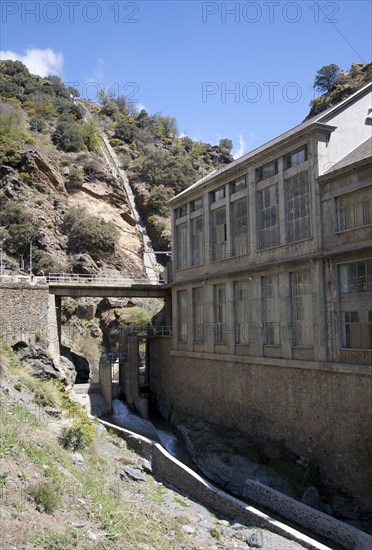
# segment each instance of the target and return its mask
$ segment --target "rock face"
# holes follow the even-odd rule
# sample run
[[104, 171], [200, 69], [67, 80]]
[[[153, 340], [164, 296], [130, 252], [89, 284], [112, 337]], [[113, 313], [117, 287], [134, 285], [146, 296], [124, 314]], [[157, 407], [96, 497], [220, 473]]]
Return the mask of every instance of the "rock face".
[[58, 379], [65, 378], [63, 371], [58, 366], [53, 359], [49, 358], [47, 354], [43, 349], [30, 346], [17, 350], [17, 355], [21, 363], [25, 363], [31, 367], [35, 376], [45, 379]]

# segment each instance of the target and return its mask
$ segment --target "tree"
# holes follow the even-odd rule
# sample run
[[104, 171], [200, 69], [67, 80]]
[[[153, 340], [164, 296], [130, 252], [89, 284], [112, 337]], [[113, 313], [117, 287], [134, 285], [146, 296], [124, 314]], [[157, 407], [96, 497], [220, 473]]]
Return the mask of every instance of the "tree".
[[337, 77], [340, 71], [339, 65], [334, 64], [330, 64], [332, 65], [324, 66], [318, 70], [314, 82], [314, 87], [323, 93], [327, 93], [331, 91], [334, 86]]
[[226, 138], [222, 138], [219, 142], [219, 148], [224, 152], [231, 153], [233, 147], [233, 143], [231, 139]]
[[52, 138], [54, 143], [61, 149], [66, 152], [77, 152], [81, 150], [83, 146], [83, 139], [80, 132], [77, 124], [70, 118], [61, 117], [57, 125], [54, 133]]
[[135, 128], [134, 124], [132, 124], [126, 119], [121, 119], [117, 124], [115, 130], [114, 138], [120, 139], [121, 140], [127, 143], [131, 143], [133, 140], [135, 133]]
[[100, 141], [98, 130], [96, 124], [92, 121], [88, 121], [83, 123], [81, 127], [81, 133], [85, 147], [90, 151], [95, 151], [99, 147]]

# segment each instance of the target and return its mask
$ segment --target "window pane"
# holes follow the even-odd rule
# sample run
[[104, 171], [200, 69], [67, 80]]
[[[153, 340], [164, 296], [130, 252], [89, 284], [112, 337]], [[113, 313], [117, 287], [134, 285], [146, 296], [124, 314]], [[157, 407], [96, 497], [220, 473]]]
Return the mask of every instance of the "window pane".
[[213, 286], [214, 310], [214, 340], [216, 344], [220, 344], [225, 343], [226, 305], [226, 284], [221, 284]]
[[279, 312], [280, 308], [278, 292], [278, 281], [276, 276], [270, 277], [262, 277], [262, 291], [264, 315], [264, 344], [276, 345], [280, 345], [280, 335]]
[[240, 282], [235, 282], [235, 306], [236, 324], [236, 328], [235, 333], [236, 343], [241, 344], [249, 344], [249, 288], [248, 281], [244, 281]]
[[266, 188], [258, 192], [259, 218], [259, 244], [260, 248], [268, 248], [280, 244], [279, 239], [279, 213], [278, 208], [279, 204], [278, 193], [278, 187], [277, 184]]
[[191, 222], [191, 245], [192, 265], [198, 265], [204, 262], [204, 243], [203, 222], [203, 218], [201, 215], [200, 217], [194, 218]]
[[187, 222], [176, 226], [176, 269], [183, 269], [187, 267]]
[[286, 210], [287, 232], [287, 241], [291, 242], [311, 237], [310, 222], [310, 201], [308, 179], [307, 173], [304, 172], [296, 177], [286, 181]]
[[211, 220], [212, 222], [212, 236], [213, 260], [225, 259], [226, 255], [226, 242], [227, 238], [226, 223], [226, 215], [225, 206], [212, 212]]
[[200, 287], [192, 289], [193, 297], [193, 338], [195, 342], [203, 342], [205, 337], [204, 336], [204, 287]]
[[178, 341], [187, 342], [187, 294], [186, 290], [182, 290], [177, 292], [177, 337]]
[[364, 226], [372, 223], [372, 187], [339, 197], [336, 202], [337, 214], [337, 230], [340, 231]]
[[372, 259], [340, 265], [339, 268], [340, 307], [341, 315], [341, 328], [342, 346], [347, 348], [362, 349], [372, 349], [372, 313], [370, 310], [370, 300], [367, 292], [372, 292]]
[[312, 325], [313, 321], [312, 312], [312, 294], [311, 275], [310, 271], [304, 271], [300, 272], [292, 273], [292, 305], [293, 327], [294, 332], [293, 339], [294, 345], [306, 346], [309, 347], [313, 345], [313, 336]]
[[248, 236], [248, 206], [247, 199], [245, 198], [231, 203], [232, 229], [232, 252], [234, 256], [243, 255], [248, 253], [248, 245], [249, 241]]

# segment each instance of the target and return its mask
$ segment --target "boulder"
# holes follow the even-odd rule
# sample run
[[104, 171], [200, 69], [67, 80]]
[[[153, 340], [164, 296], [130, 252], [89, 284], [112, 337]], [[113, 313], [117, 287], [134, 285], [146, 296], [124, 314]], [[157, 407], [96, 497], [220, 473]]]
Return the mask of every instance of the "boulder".
[[20, 362], [29, 365], [33, 371], [33, 374], [37, 377], [45, 379], [59, 379], [64, 378], [63, 374], [61, 370], [54, 360], [49, 357], [43, 349], [30, 346], [19, 349], [17, 355]]

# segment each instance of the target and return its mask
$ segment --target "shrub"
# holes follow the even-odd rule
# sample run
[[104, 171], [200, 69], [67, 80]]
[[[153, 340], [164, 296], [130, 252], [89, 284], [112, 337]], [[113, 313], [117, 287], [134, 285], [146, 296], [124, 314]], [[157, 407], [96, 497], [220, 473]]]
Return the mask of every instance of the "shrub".
[[51, 483], [39, 483], [29, 488], [28, 493], [34, 500], [36, 504], [44, 506], [45, 512], [50, 514], [57, 510], [61, 503], [61, 497], [60, 490]]
[[71, 165], [69, 171], [68, 180], [67, 178], [68, 183], [74, 186], [81, 186], [84, 180], [83, 175], [81, 170], [78, 166], [74, 165]]
[[81, 126], [81, 133], [84, 144], [88, 151], [93, 151], [97, 150], [100, 144], [100, 139], [98, 130], [96, 124], [92, 121], [88, 121]]
[[71, 251], [78, 253], [85, 252], [89, 253], [94, 258], [99, 258], [103, 255], [113, 253], [119, 236], [118, 230], [112, 222], [108, 222], [93, 216], [88, 216], [78, 220], [72, 225], [68, 240], [68, 245]]
[[62, 117], [57, 125], [54, 133], [52, 137], [54, 144], [61, 149], [66, 152], [76, 152], [81, 150], [83, 146], [83, 139], [80, 132], [77, 124], [71, 119], [66, 118]]
[[162, 184], [152, 188], [150, 194], [150, 198], [148, 203], [148, 207], [154, 212], [160, 215], [166, 217], [169, 213], [169, 208], [166, 203], [174, 196], [174, 191], [168, 187], [167, 187]]
[[116, 126], [115, 131], [114, 138], [119, 139], [127, 143], [131, 143], [133, 141], [135, 134], [135, 127], [134, 125], [129, 123], [127, 119], [123, 119], [118, 122]]
[[80, 451], [91, 445], [95, 439], [96, 433], [95, 427], [91, 424], [86, 416], [81, 413], [81, 417], [75, 420], [70, 426], [63, 428], [59, 441], [64, 448], [73, 451]]
[[68, 233], [71, 229], [75, 222], [76, 222], [80, 219], [84, 218], [86, 215], [86, 211], [84, 207], [77, 206], [69, 209], [65, 214], [63, 218], [63, 221], [62, 228], [65, 233]]

